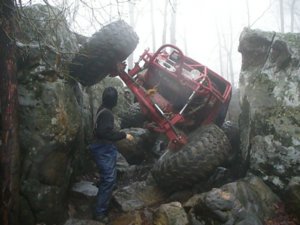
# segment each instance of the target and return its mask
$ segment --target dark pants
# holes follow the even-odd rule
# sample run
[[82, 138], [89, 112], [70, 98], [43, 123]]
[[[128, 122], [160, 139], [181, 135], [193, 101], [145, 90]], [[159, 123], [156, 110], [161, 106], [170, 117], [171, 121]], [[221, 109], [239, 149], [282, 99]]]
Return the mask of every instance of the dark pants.
[[96, 207], [94, 212], [96, 216], [103, 215], [107, 214], [108, 205], [112, 196], [112, 192], [114, 187], [116, 183], [116, 165], [117, 151], [116, 147], [112, 144], [91, 144], [90, 147], [91, 152], [98, 168], [100, 173], [100, 184], [98, 189]]

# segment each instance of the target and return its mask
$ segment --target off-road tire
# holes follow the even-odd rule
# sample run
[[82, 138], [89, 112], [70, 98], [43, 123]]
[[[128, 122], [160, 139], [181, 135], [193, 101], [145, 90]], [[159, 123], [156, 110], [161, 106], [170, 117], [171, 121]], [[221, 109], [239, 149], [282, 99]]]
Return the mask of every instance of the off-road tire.
[[142, 112], [140, 106], [141, 105], [137, 102], [129, 106], [127, 110], [122, 112], [120, 115], [121, 123], [121, 129], [135, 127], [143, 127], [144, 122], [146, 121], [146, 117], [145, 116]]
[[190, 134], [189, 141], [180, 151], [173, 153], [170, 151], [159, 159], [152, 169], [152, 174], [158, 185], [163, 189], [169, 192], [177, 191], [185, 188], [190, 187], [199, 182], [207, 180], [217, 167], [222, 166], [230, 155], [231, 147], [228, 139], [224, 133], [218, 126], [212, 124], [210, 125], [201, 127]]
[[245, 176], [248, 169], [249, 164], [248, 166], [247, 160], [243, 159], [242, 154], [240, 147], [240, 133], [239, 128], [237, 124], [230, 121], [225, 121], [221, 128], [223, 130], [230, 142], [232, 147], [232, 153], [228, 160], [228, 165], [226, 166], [231, 172], [235, 178], [240, 178]]
[[237, 152], [239, 150], [240, 140], [240, 134], [238, 125], [230, 121], [226, 121], [222, 124], [221, 128], [224, 132], [229, 140], [233, 149]]
[[98, 82], [107, 76], [107, 75], [116, 71], [116, 63], [124, 61], [134, 50], [136, 48], [138, 41], [138, 36], [134, 31], [132, 27], [122, 20], [118, 20], [105, 26], [99, 31], [94, 34], [89, 41], [84, 44], [80, 50], [73, 59], [69, 67], [70, 76], [74, 77], [77, 80], [84, 86], [89, 86], [94, 84]]

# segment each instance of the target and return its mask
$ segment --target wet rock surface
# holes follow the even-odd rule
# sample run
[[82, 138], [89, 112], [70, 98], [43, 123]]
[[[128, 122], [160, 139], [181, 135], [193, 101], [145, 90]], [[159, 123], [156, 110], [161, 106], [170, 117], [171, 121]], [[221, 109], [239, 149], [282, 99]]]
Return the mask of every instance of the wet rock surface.
[[152, 162], [155, 160], [155, 156], [156, 156], [152, 151], [157, 136], [158, 135], [146, 129], [140, 128], [129, 128], [127, 129], [122, 129], [125, 133], [129, 133], [133, 135], [134, 139], [133, 141], [123, 140], [116, 142], [116, 145], [119, 150], [120, 153], [125, 157], [129, 164], [140, 164], [144, 161]]
[[272, 188], [277, 190], [277, 192], [283, 194], [284, 190], [287, 186], [290, 180], [294, 177], [298, 175], [300, 171], [300, 151], [297, 150], [297, 148], [291, 146], [289, 147], [282, 146], [282, 144], [274, 139], [274, 136], [271, 135], [267, 136], [257, 136], [253, 138], [251, 152], [250, 163], [250, 167], [252, 171], [254, 171], [272, 186]]
[[129, 185], [121, 188], [116, 191], [113, 195], [114, 199], [119, 206], [120, 206], [122, 211], [127, 212], [132, 211], [150, 206], [162, 202], [166, 197], [165, 193], [153, 182], [139, 181], [141, 182], [136, 182]]
[[264, 224], [264, 220], [271, 218], [274, 211], [270, 206], [279, 203], [279, 198], [264, 184], [262, 180], [256, 177], [252, 177], [250, 178], [227, 184], [219, 188], [215, 188], [210, 191], [209, 192], [194, 196], [183, 205], [186, 207], [191, 207], [190, 213], [193, 218], [204, 224], [212, 224], [216, 223], [225, 224]]
[[286, 34], [265, 32], [258, 30], [252, 30], [246, 29], [241, 33], [239, 50], [242, 54], [243, 62], [240, 78], [240, 90], [241, 114], [239, 119], [242, 157], [244, 161], [249, 163], [250, 170], [262, 178], [275, 191], [285, 200], [285, 196], [290, 191], [289, 184], [299, 172], [300, 167], [299, 160], [300, 145], [299, 124], [300, 119], [299, 90], [299, 56], [300, 49], [299, 42], [300, 38], [299, 34]]
[[182, 206], [180, 202], [172, 202], [167, 204], [163, 204], [155, 211], [154, 215], [153, 224], [156, 225], [162, 224], [169, 225], [188, 225], [189, 223], [188, 219], [187, 214]]

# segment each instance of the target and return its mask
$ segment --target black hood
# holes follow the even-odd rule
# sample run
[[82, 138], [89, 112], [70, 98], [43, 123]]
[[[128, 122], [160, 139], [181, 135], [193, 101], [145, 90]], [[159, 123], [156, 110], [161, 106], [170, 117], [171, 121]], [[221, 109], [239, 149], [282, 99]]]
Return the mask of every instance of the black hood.
[[102, 106], [107, 108], [111, 109], [115, 106], [117, 105], [118, 95], [118, 94], [117, 90], [113, 87], [106, 87], [102, 95]]

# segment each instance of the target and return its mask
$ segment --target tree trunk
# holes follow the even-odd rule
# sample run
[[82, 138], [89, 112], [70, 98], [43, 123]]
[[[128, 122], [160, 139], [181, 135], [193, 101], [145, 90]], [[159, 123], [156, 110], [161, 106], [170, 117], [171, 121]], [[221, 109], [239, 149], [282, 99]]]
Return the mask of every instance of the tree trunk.
[[[220, 75], [223, 76], [225, 75], [223, 66], [223, 62], [222, 47], [222, 43], [220, 35], [220, 32], [217, 26], [217, 31], [218, 45], [219, 55], [220, 71]], [[228, 80], [228, 75], [227, 78]]]
[[[134, 3], [130, 1], [128, 1], [129, 10], [129, 14], [130, 26], [133, 26], [131, 27], [135, 28], [134, 15], [135, 17], [134, 12]], [[134, 54], [133, 52], [129, 55], [128, 60], [128, 66], [129, 68], [133, 68], [134, 62]]]
[[284, 33], [284, 13], [283, 4], [283, 0], [279, 0], [280, 6], [279, 5], [280, 13], [280, 28], [282, 33]]
[[176, 17], [177, 11], [177, 0], [173, 0], [173, 4], [171, 5], [172, 11], [171, 15], [170, 30], [170, 43], [174, 45], [176, 45], [176, 33], [177, 15]]
[[154, 15], [154, 9], [153, 0], [150, 0], [150, 15], [151, 25], [152, 45], [153, 52], [156, 51], [156, 38], [155, 40], [156, 36], [155, 28]]
[[184, 39], [183, 38], [184, 46], [184, 54], [187, 55], [188, 55], [188, 50], [187, 35], [186, 26], [184, 25], [183, 37]]
[[232, 58], [233, 54], [232, 55], [233, 49], [233, 33], [232, 22], [231, 15], [229, 19], [230, 33], [230, 39], [229, 48], [227, 52], [228, 52], [228, 63], [229, 71], [230, 81], [232, 86], [235, 86], [234, 73], [233, 66], [233, 62]]
[[227, 43], [226, 38], [224, 32], [223, 34], [224, 50], [226, 51], [227, 61], [227, 76], [229, 80], [230, 81], [232, 86], [236, 85], [235, 84], [234, 79], [233, 62], [232, 58], [233, 44], [233, 38], [232, 34], [233, 34], [231, 15], [229, 18], [229, 30], [228, 32], [230, 36], [228, 41]]
[[247, 26], [250, 27], [250, 11], [249, 4], [249, 0], [245, 0], [246, 2], [247, 17]]
[[163, 14], [163, 24], [162, 39], [162, 44], [166, 44], [166, 40], [167, 26], [167, 12], [168, 0], [165, 0], [165, 2]]
[[0, 11], [2, 12], [0, 18], [1, 22], [0, 29], [0, 47], [1, 51], [0, 58], [0, 85], [1, 99], [0, 103], [1, 107], [1, 120], [0, 167], [1, 179], [0, 183], [1, 191], [1, 208], [0, 212], [1, 216], [1, 221], [3, 225], [15, 225], [19, 224], [19, 211], [20, 171], [20, 157], [18, 137], [18, 127], [17, 116], [18, 108], [17, 85], [16, 68], [15, 55], [16, 49], [14, 37], [14, 12], [15, 6], [13, 0], [3, 0], [0, 4]]
[[233, 88], [235, 85], [234, 75], [233, 66], [232, 55], [232, 51], [229, 51], [227, 55], [228, 59], [228, 72], [230, 79], [230, 81]]
[[295, 6], [296, 0], [293, 0], [291, 4], [291, 9], [290, 7], [291, 11], [290, 10], [291, 18], [291, 32], [293, 33], [294, 32], [294, 28], [295, 16]]

